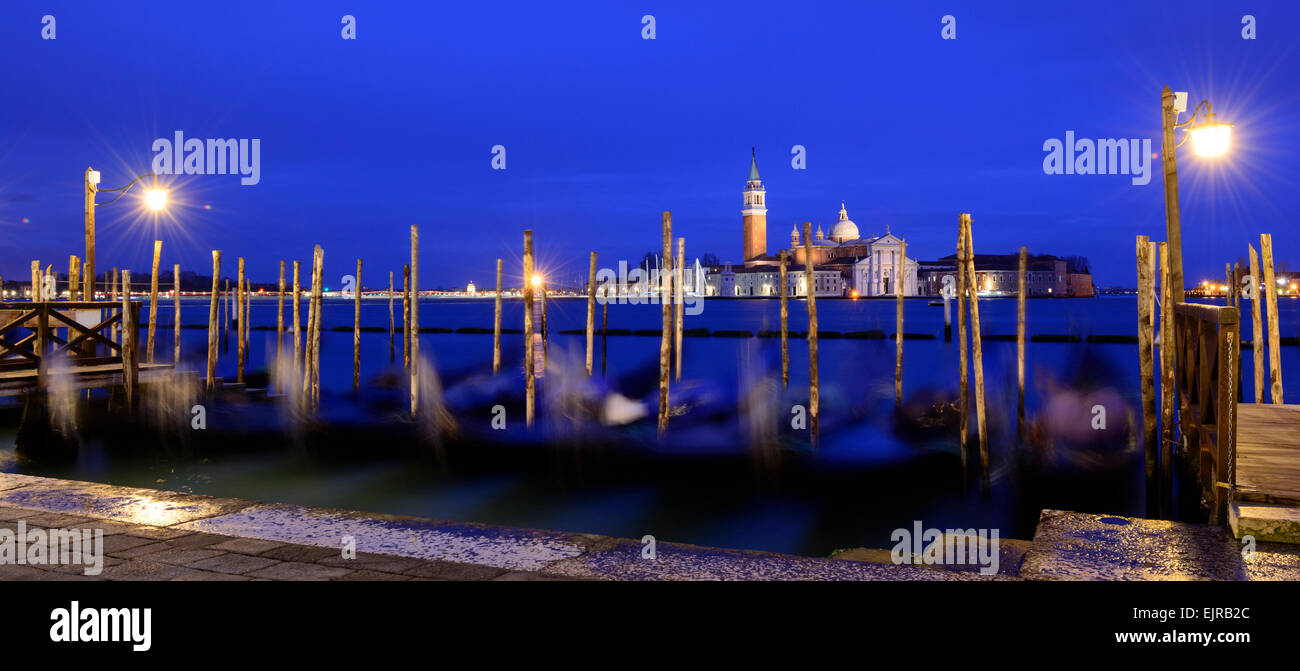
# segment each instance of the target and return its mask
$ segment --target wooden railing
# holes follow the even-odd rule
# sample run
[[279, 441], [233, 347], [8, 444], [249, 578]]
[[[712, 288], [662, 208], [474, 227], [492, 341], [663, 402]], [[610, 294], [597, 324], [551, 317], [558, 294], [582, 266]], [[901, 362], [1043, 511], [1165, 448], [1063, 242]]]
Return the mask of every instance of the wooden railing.
[[[31, 370], [39, 387], [50, 364], [59, 359], [71, 369], [117, 364], [121, 366], [123, 383], [129, 405], [139, 376], [137, 333], [140, 303], [125, 300], [121, 302], [82, 302], [68, 301], [0, 303], [0, 372]], [[112, 339], [110, 329], [119, 325], [123, 339], [119, 343]], [[92, 325], [81, 323], [89, 315]]]
[[1239, 311], [1234, 307], [1187, 303], [1179, 303], [1174, 306], [1174, 322], [1176, 369], [1176, 390], [1179, 414], [1179, 426], [1206, 500], [1212, 502], [1211, 522], [1224, 522], [1228, 498], [1236, 486], [1237, 387], [1239, 360]]

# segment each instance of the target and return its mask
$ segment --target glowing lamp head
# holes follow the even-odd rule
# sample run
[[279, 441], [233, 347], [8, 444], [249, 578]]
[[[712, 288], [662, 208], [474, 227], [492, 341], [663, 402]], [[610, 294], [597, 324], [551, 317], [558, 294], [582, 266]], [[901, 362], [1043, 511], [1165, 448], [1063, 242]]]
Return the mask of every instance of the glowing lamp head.
[[1221, 123], [1212, 120], [1190, 129], [1194, 149], [1198, 156], [1209, 158], [1219, 157], [1227, 153], [1230, 143], [1232, 125]]
[[166, 206], [167, 198], [167, 194], [166, 190], [159, 188], [152, 188], [145, 191], [145, 201], [146, 205], [150, 210], [157, 211], [163, 210]]
[[532, 286], [539, 289], [542, 285], [543, 277], [539, 274], [534, 274], [531, 279]]

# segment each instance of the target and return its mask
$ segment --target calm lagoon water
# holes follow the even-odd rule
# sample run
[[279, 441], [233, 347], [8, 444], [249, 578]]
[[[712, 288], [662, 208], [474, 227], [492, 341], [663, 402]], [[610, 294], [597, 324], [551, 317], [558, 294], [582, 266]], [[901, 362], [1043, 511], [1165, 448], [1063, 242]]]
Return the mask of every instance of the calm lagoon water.
[[[920, 519], [929, 528], [999, 528], [1002, 537], [1029, 538], [1041, 508], [1061, 508], [1111, 514], [1146, 514], [1136, 345], [1028, 343], [1026, 404], [1031, 440], [1015, 440], [1015, 342], [985, 340], [984, 373], [991, 435], [989, 484], [963, 478], [955, 431], [926, 424], [927, 411], [956, 396], [958, 367], [956, 343], [943, 342], [943, 309], [920, 299], [905, 302], [905, 332], [935, 334], [935, 340], [905, 340], [903, 414], [893, 410], [894, 344], [891, 340], [821, 339], [820, 354], [822, 445], [814, 451], [790, 424], [792, 406], [807, 403], [808, 359], [805, 341], [790, 341], [790, 389], [779, 389], [779, 340], [772, 338], [691, 337], [684, 340], [684, 382], [673, 387], [673, 403], [683, 407], [664, 443], [654, 439], [658, 337], [609, 336], [606, 374], [592, 394], [644, 403], [650, 417], [615, 430], [589, 426], [601, 436], [580, 453], [560, 447], [576, 439], [560, 396], [580, 380], [584, 338], [559, 331], [585, 328], [585, 299], [553, 299], [549, 304], [552, 360], [560, 365], [539, 382], [539, 441], [522, 432], [521, 335], [503, 335], [503, 374], [491, 376], [492, 339], [490, 335], [426, 333], [420, 337], [421, 354], [435, 367], [464, 438], [439, 460], [431, 447], [394, 445], [390, 425], [402, 425], [400, 301], [394, 366], [387, 332], [362, 332], [362, 394], [352, 394], [352, 302], [327, 300], [322, 341], [322, 418], [330, 425], [328, 453], [283, 439], [262, 443], [243, 441], [248, 426], [274, 426], [277, 415], [272, 404], [237, 404], [209, 409], [209, 438], [202, 449], [170, 444], [138, 450], [122, 448], [123, 437], [88, 434], [73, 462], [31, 461], [15, 456], [14, 439], [21, 407], [9, 399], [0, 430], [0, 470], [252, 499], [632, 537], [819, 555], [841, 547], [890, 547], [890, 532]], [[1136, 300], [1132, 296], [1029, 301], [1029, 334], [1111, 335], [1136, 333]], [[776, 300], [711, 300], [685, 328], [763, 330], [779, 328]], [[894, 330], [895, 306], [892, 300], [819, 300], [821, 331]], [[492, 299], [422, 300], [421, 327], [492, 327]], [[264, 369], [276, 351], [274, 297], [253, 299], [250, 370]], [[983, 334], [1015, 334], [1014, 299], [980, 300]], [[657, 329], [659, 306], [610, 305], [610, 329]], [[202, 370], [207, 331], [182, 329], [182, 367]], [[387, 300], [364, 301], [362, 326], [388, 328]], [[171, 307], [163, 304], [156, 348], [161, 360], [171, 359]], [[1281, 299], [1284, 337], [1298, 335], [1300, 299]], [[207, 300], [184, 300], [181, 325], [205, 323]], [[756, 432], [772, 436], [784, 446], [756, 460], [751, 443]], [[522, 303], [506, 301], [504, 327], [522, 328]], [[1300, 371], [1300, 347], [1282, 347], [1282, 371]], [[492, 404], [506, 406], [509, 431], [491, 431]], [[218, 376], [235, 378], [234, 344], [220, 358]], [[804, 303], [791, 302], [791, 330], [807, 330]], [[1108, 428], [1092, 431], [1093, 407], [1105, 407]], [[1287, 389], [1287, 403], [1300, 403], [1295, 383]], [[1243, 304], [1244, 335], [1249, 339], [1249, 303]]]

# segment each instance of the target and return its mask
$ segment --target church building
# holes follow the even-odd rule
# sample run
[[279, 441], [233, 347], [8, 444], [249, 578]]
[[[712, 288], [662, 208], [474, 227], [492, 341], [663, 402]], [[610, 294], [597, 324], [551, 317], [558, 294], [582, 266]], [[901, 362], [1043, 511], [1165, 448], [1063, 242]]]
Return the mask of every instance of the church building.
[[[815, 239], [811, 241], [811, 260], [815, 275], [814, 291], [819, 296], [892, 296], [901, 282], [904, 295], [917, 295], [917, 262], [912, 258], [903, 258], [903, 239], [886, 229], [884, 234], [862, 238], [856, 223], [849, 218], [843, 202], [829, 236], [825, 236], [821, 225], [816, 226]], [[766, 219], [766, 191], [759, 174], [755, 153], [751, 151], [751, 163], [743, 195], [742, 224], [742, 249], [743, 269], [729, 265], [712, 269], [706, 281], [712, 295], [770, 296], [779, 293], [777, 268], [780, 262], [779, 254], [767, 254]], [[798, 223], [790, 233], [790, 245], [786, 252], [790, 295], [802, 295], [806, 289], [801, 278], [808, 255], [802, 243]]]

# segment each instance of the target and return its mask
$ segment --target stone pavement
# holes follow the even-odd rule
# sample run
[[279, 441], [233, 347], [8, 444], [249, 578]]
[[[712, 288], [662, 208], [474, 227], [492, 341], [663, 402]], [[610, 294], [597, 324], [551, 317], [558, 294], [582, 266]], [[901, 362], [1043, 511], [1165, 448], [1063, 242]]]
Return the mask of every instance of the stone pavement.
[[[659, 541], [654, 559], [643, 558], [640, 541], [584, 534], [533, 530], [255, 502], [0, 473], [0, 527], [16, 531], [21, 520], [27, 529], [99, 529], [104, 533], [104, 569], [99, 576], [85, 576], [83, 566], [44, 566], [0, 564], [0, 580], [526, 580], [984, 580], [1006, 578], [939, 569], [700, 547]], [[342, 547], [348, 537], [356, 546], [356, 558], [343, 558]]]
[[[103, 530], [103, 573], [88, 577], [80, 565], [37, 565], [0, 562], [0, 580], [290, 580], [294, 581], [373, 580], [908, 580], [912, 581], [1063, 580], [1300, 580], [1300, 546], [1260, 543], [1248, 554], [1224, 527], [1048, 510], [1043, 511], [1033, 542], [1003, 540], [999, 575], [985, 576], [966, 567], [902, 566], [890, 563], [887, 550], [853, 550], [822, 558], [656, 542], [654, 558], [645, 558], [641, 541], [585, 534], [503, 527], [200, 496], [154, 490], [0, 473], [0, 529], [19, 530], [82, 529]], [[355, 558], [344, 558], [344, 543], [355, 546]]]
[[1020, 569], [1021, 578], [1036, 580], [1300, 580], [1300, 546], [1280, 543], [1256, 542], [1253, 547], [1236, 539], [1226, 527], [1136, 518], [1044, 510], [1041, 514], [1034, 538]]

